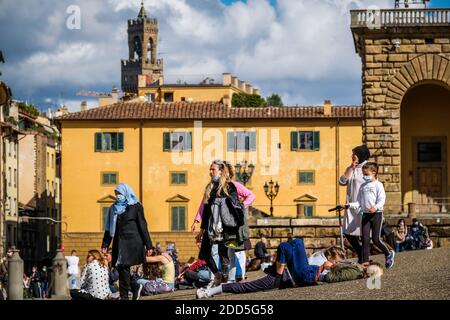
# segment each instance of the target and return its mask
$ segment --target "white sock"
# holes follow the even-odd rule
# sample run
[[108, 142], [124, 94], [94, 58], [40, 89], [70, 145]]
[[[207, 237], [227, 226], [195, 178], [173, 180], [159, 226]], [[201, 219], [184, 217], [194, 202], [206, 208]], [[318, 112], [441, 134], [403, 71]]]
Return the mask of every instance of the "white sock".
[[223, 290], [222, 292], [222, 285], [221, 285], [207, 289], [209, 295], [212, 296], [220, 294], [222, 294]]

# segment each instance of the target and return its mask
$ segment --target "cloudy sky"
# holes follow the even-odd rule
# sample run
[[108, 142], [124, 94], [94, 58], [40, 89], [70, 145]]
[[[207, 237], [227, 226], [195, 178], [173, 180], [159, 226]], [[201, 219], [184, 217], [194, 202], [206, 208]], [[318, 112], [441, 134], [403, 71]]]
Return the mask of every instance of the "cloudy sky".
[[[158, 18], [160, 42], [159, 47], [160, 57], [165, 60], [165, 75], [214, 75], [229, 72], [260, 88], [264, 96], [279, 92], [287, 105], [320, 105], [324, 99], [331, 99], [334, 104], [361, 104], [360, 61], [354, 50], [350, 27], [349, 9], [373, 7], [392, 8], [395, 0], [145, 0], [145, 6], [148, 14]], [[0, 48], [3, 52], [6, 64], [0, 66], [2, 80], [8, 83], [15, 97], [38, 105], [44, 111], [64, 102], [72, 110], [78, 110], [80, 101], [88, 99], [90, 106], [95, 106], [95, 100], [75, 95], [80, 90], [110, 92], [113, 85], [120, 87], [120, 59], [127, 59], [127, 19], [136, 17], [140, 7], [140, 0], [0, 0]], [[69, 29], [66, 23], [71, 14], [66, 11], [73, 4], [80, 8], [80, 29]], [[449, 0], [432, 0], [432, 7], [444, 7]]]

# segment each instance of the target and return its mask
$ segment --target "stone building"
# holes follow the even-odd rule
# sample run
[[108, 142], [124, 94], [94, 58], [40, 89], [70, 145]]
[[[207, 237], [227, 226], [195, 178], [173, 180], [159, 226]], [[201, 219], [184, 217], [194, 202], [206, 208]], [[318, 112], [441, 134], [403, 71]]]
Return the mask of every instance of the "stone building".
[[122, 76], [122, 92], [137, 93], [138, 87], [138, 76], [142, 75], [145, 76], [146, 81], [149, 85], [155, 82], [163, 75], [163, 59], [157, 59], [158, 33], [158, 21], [154, 18], [148, 18], [142, 1], [141, 8], [137, 18], [128, 20], [128, 39], [129, 55], [128, 60], [122, 60], [121, 64]]
[[363, 139], [370, 148], [376, 161], [380, 164], [380, 180], [384, 183], [387, 193], [388, 211], [392, 213], [404, 212], [409, 210], [413, 213], [447, 212], [450, 193], [450, 176], [448, 172], [450, 157], [449, 139], [450, 129], [448, 122], [450, 118], [450, 9], [396, 9], [392, 10], [356, 10], [351, 12], [351, 26], [356, 50], [362, 61]]

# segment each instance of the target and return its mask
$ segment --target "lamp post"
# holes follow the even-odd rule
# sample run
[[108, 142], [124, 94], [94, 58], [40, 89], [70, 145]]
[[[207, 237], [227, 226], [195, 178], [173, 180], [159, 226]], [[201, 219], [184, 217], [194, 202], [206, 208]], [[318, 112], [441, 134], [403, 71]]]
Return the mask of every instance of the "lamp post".
[[247, 166], [247, 162], [248, 161], [244, 160], [240, 163], [235, 164], [235, 170], [237, 179], [245, 186], [247, 183], [251, 178], [253, 174], [255, 166], [251, 163]]
[[270, 201], [270, 215], [273, 216], [273, 201], [276, 197], [278, 195], [280, 186], [279, 186], [277, 182], [275, 184], [272, 179], [271, 179], [269, 183], [265, 182], [264, 187], [263, 186], [265, 194], [268, 198]]

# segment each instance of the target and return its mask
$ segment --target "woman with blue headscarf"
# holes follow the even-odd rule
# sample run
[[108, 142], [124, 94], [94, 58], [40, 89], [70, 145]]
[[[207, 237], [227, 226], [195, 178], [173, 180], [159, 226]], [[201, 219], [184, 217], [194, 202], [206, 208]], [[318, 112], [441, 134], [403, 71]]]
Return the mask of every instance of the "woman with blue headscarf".
[[105, 227], [104, 237], [102, 243], [102, 252], [106, 253], [112, 241], [113, 244], [112, 249], [112, 266], [116, 266], [119, 273], [119, 286], [120, 298], [123, 300], [128, 300], [128, 294], [131, 288], [131, 280], [130, 267], [144, 263], [147, 254], [152, 246], [151, 239], [147, 227], [147, 223], [144, 214], [144, 210], [130, 186], [126, 184], [119, 184], [115, 189], [116, 199], [115, 203], [110, 207], [109, 212], [108, 220]]

